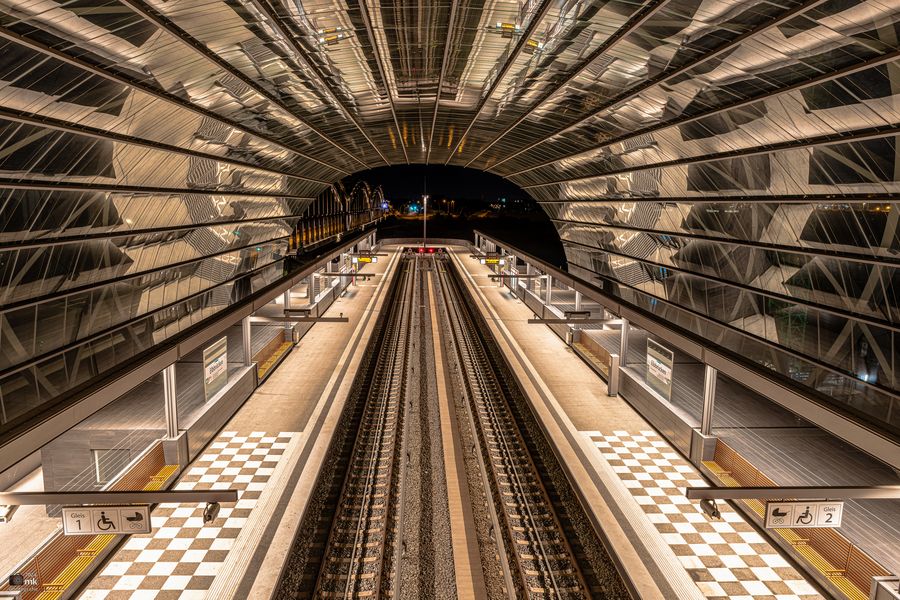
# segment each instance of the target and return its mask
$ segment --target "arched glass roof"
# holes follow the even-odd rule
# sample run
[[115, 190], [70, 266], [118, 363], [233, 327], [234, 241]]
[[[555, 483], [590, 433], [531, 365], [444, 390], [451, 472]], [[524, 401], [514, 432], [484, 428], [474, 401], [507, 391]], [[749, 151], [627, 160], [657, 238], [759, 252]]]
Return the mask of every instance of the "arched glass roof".
[[[0, 0], [0, 397], [6, 405], [31, 406], [97, 374], [77, 362], [85, 341], [235, 276], [221, 265], [240, 263], [244, 247], [265, 246], [276, 252], [309, 202], [345, 175], [386, 164], [427, 163], [469, 166], [502, 175], [530, 192], [555, 221], [573, 271], [602, 280], [612, 292], [820, 391], [888, 431], [900, 432], [900, 348], [897, 126], [900, 120], [900, 3], [883, 0], [492, 0], [361, 0]], [[160, 335], [151, 319], [132, 332], [137, 344], [154, 344]], [[192, 265], [188, 286], [164, 278], [173, 265]], [[61, 348], [72, 350], [51, 364], [40, 360]]]

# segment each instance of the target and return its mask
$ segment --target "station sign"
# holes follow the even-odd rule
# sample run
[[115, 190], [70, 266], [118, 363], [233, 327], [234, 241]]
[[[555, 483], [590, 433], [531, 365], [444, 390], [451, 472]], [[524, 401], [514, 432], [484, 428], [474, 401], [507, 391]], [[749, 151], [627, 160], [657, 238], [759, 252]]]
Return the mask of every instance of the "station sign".
[[766, 528], [829, 528], [840, 527], [843, 513], [843, 502], [837, 501], [809, 502], [797, 501], [790, 502], [766, 502], [766, 519], [765, 524]]
[[203, 350], [204, 376], [204, 392], [206, 401], [208, 401], [226, 386], [228, 382], [227, 349], [227, 335]]
[[378, 261], [377, 256], [371, 255], [362, 255], [358, 256], [353, 256], [350, 261], [355, 264], [360, 263], [377, 263]]
[[647, 369], [647, 375], [646, 379], [649, 386], [667, 401], [671, 399], [672, 383], [672, 376], [674, 364], [674, 353], [669, 349], [663, 346], [652, 339], [648, 338], [646, 359]]
[[499, 265], [503, 266], [506, 262], [505, 260], [497, 257], [489, 257], [480, 259], [480, 263], [486, 265]]
[[64, 535], [134, 534], [150, 533], [151, 527], [149, 505], [124, 505], [115, 506], [63, 507], [62, 512]]

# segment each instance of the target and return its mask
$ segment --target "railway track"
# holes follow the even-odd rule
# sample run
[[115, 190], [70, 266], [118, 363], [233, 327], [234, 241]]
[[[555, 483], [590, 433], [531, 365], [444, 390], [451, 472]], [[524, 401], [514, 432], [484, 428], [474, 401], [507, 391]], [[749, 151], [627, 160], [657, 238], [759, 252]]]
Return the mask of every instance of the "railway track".
[[498, 547], [506, 549], [507, 560], [502, 561], [507, 579], [515, 589], [506, 591], [516, 597], [537, 599], [548, 598], [587, 598], [591, 596], [563, 527], [556, 515], [551, 497], [543, 483], [545, 475], [532, 458], [512, 411], [510, 383], [501, 374], [497, 356], [486, 345], [458, 279], [448, 261], [440, 261], [438, 270], [441, 289], [469, 403], [469, 408], [477, 438], [481, 444], [483, 469], [495, 504], [494, 514], [503, 532], [496, 532]]
[[[455, 565], [470, 565], [482, 580], [481, 593], [487, 600], [621, 598], [628, 596], [544, 435], [537, 426], [526, 399], [447, 255], [423, 256], [406, 253], [399, 262], [325, 460], [275, 597], [279, 600], [377, 598], [407, 599], [456, 597]], [[424, 338], [442, 346], [441, 373], [447, 371], [455, 417], [449, 427], [467, 447], [461, 483], [446, 478], [444, 455], [448, 450], [438, 440], [447, 433], [435, 415], [439, 411], [430, 382], [435, 379], [434, 353]], [[467, 486], [471, 518], [451, 525], [447, 495], [448, 486]], [[474, 546], [450, 550], [452, 527], [471, 527]]]
[[398, 274], [400, 292], [389, 306], [384, 336], [379, 348], [361, 420], [325, 549], [313, 597], [326, 599], [381, 597], [395, 593], [391, 584], [395, 533], [400, 492], [403, 416], [406, 392], [408, 351], [410, 346], [413, 274], [410, 261], [404, 259]]

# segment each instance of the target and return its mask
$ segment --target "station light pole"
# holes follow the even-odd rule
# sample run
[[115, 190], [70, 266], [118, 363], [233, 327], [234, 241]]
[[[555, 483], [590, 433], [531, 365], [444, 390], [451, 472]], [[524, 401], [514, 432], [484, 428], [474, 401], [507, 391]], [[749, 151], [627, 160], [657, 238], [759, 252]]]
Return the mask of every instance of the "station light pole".
[[427, 206], [429, 197], [426, 193], [423, 197], [423, 251], [427, 244]]

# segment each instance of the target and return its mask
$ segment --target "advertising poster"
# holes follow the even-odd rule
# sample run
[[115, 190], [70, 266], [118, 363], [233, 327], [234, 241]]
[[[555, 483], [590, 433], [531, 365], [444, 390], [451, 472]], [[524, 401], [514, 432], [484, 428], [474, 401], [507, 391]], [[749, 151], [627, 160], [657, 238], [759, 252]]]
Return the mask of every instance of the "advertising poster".
[[651, 339], [647, 339], [647, 382], [649, 386], [667, 400], [671, 400], [672, 379], [672, 375], [674, 360], [674, 353], [668, 349]]
[[223, 337], [203, 350], [204, 377], [204, 388], [206, 401], [208, 401], [217, 393], [224, 388], [228, 381], [227, 362], [227, 337]]

